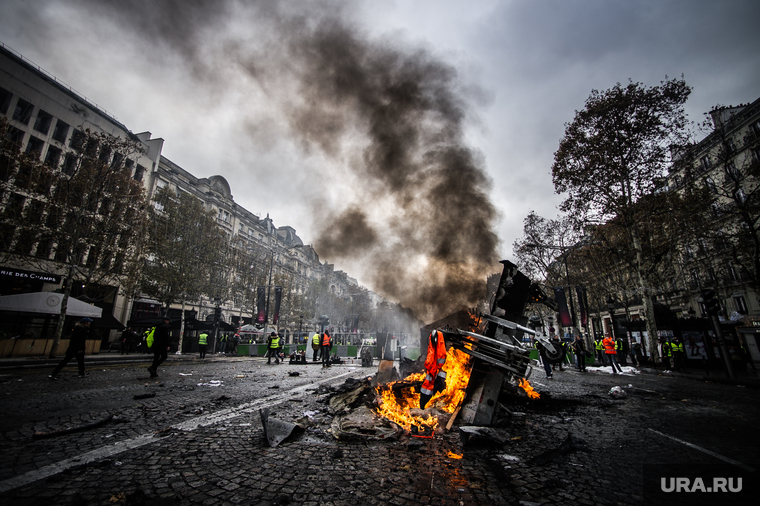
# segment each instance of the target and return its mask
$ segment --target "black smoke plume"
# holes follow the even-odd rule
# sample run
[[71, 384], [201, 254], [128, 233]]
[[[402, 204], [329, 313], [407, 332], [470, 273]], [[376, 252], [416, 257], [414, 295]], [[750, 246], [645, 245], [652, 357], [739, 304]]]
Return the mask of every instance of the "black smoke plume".
[[[100, 15], [116, 18], [162, 51], [179, 56], [195, 78], [206, 86], [223, 86], [224, 80], [215, 78], [233, 67], [260, 86], [281, 111], [304, 150], [323, 152], [336, 172], [346, 173], [342, 193], [321, 195], [315, 203], [316, 249], [323, 259], [347, 265], [350, 273], [369, 280], [372, 289], [411, 308], [423, 319], [430, 321], [483, 300], [487, 275], [499, 269], [494, 224], [498, 214], [488, 195], [490, 184], [481, 155], [465, 145], [464, 128], [470, 119], [472, 98], [456, 69], [425, 48], [412, 47], [391, 39], [372, 39], [351, 20], [351, 2], [251, 2], [184, 0], [154, 2], [150, 0], [121, 1], [81, 0]], [[249, 20], [251, 29], [246, 33], [225, 31], [230, 18]]]

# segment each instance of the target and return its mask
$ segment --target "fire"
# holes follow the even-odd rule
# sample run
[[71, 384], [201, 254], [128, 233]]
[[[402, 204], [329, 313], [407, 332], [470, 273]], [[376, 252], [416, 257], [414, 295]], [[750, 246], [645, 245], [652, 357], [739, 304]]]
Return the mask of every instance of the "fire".
[[527, 380], [523, 378], [520, 378], [520, 382], [519, 386], [527, 393], [528, 397], [532, 399], [536, 399], [540, 398], [540, 393], [536, 392]]
[[[378, 386], [376, 391], [381, 400], [375, 413], [397, 424], [407, 430], [411, 430], [412, 425], [419, 427], [425, 427], [435, 430], [438, 425], [438, 418], [432, 415], [420, 416], [411, 414], [411, 410], [419, 407], [420, 395], [416, 389], [409, 387], [394, 391], [393, 386], [399, 382], [395, 382]], [[443, 368], [447, 373], [445, 391], [436, 393], [428, 403], [427, 407], [435, 407], [452, 414], [464, 399], [471, 372], [471, 357], [463, 352], [450, 348], [447, 352], [446, 362]], [[424, 382], [425, 373], [418, 373], [407, 376], [403, 382]]]

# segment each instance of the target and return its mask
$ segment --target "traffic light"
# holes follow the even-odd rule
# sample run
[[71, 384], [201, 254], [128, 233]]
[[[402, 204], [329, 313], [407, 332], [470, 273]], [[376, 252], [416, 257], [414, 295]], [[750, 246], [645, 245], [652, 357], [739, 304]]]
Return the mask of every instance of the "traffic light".
[[216, 307], [214, 310], [214, 323], [218, 323], [221, 319], [221, 315], [222, 311], [220, 307]]
[[702, 292], [702, 300], [708, 315], [715, 316], [719, 314], [720, 309], [720, 305], [714, 290], [706, 290]]

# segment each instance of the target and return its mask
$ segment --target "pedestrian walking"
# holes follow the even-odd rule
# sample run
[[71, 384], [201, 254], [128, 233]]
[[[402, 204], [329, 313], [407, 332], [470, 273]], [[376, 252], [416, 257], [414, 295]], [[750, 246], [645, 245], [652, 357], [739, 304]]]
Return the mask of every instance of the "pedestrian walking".
[[666, 372], [671, 372], [671, 367], [672, 349], [670, 344], [665, 338], [660, 338], [659, 341], [660, 354], [662, 358], [662, 363]]
[[267, 356], [268, 360], [267, 364], [271, 364], [271, 359], [273, 355], [275, 358], [275, 364], [279, 364], [279, 342], [280, 338], [278, 334], [272, 331], [268, 339], [268, 347]]
[[[552, 345], [561, 349], [566, 348], [566, 343], [558, 338], [560, 337], [556, 335], [553, 336], [551, 341]], [[557, 362], [552, 365], [553, 369], [556, 370], [558, 366], [560, 371], [563, 371], [561, 362], [565, 360], [566, 354], [563, 354], [563, 358], [562, 361]]]
[[90, 334], [90, 325], [93, 321], [92, 319], [85, 317], [75, 324], [71, 334], [68, 347], [64, 357], [58, 364], [48, 377], [52, 379], [58, 379], [59, 374], [62, 369], [72, 358], [76, 358], [79, 372], [79, 378], [85, 377], [84, 357], [86, 348], [86, 341]]
[[595, 346], [596, 358], [599, 363], [603, 364], [605, 363], [604, 356], [604, 347], [602, 339], [600, 335], [594, 342]]
[[673, 363], [674, 369], [678, 372], [684, 372], [685, 368], [685, 348], [682, 342], [679, 337], [674, 337], [671, 346], [671, 350], [673, 357]]
[[603, 343], [608, 361], [612, 369], [612, 374], [622, 373], [622, 369], [618, 363], [616, 357], [616, 342], [608, 335], [603, 341]]
[[617, 357], [621, 366], [627, 366], [627, 358], [629, 351], [629, 347], [627, 338], [621, 338], [619, 337], [616, 342]]
[[236, 332], [233, 336], [230, 346], [229, 353], [232, 354], [237, 355], [237, 349], [238, 345], [240, 342], [240, 335]]
[[583, 340], [580, 335], [576, 335], [575, 339], [572, 345], [572, 348], [576, 358], [578, 370], [582, 372], [586, 372], [585, 360], [586, 354], [585, 344]]
[[553, 379], [553, 371], [552, 366], [547, 357], [546, 354], [545, 348], [542, 342], [536, 339], [536, 349], [538, 350], [540, 359], [543, 366], [545, 370], [547, 379]]
[[152, 347], [154, 357], [152, 365], [148, 369], [151, 378], [158, 377], [157, 372], [158, 367], [168, 358], [168, 353], [170, 346], [170, 320], [167, 316], [162, 319], [162, 323], [156, 327], [154, 334], [154, 341]]
[[328, 330], [325, 330], [322, 337], [321, 348], [321, 358], [323, 367], [330, 367], [330, 352], [332, 345], [332, 340]]
[[130, 349], [132, 345], [133, 335], [134, 334], [129, 326], [122, 333], [121, 337], [121, 341], [120, 348], [121, 355], [129, 355]]
[[[636, 347], [638, 344], [632, 337], [629, 344], [629, 354], [633, 366], [638, 366], [639, 364], [636, 354]], [[640, 349], [640, 344], [639, 347]]]
[[635, 341], [632, 346], [634, 356], [638, 366], [643, 366], [644, 360], [644, 358], [642, 348], [642, 344], [638, 342]]
[[321, 339], [319, 333], [315, 333], [312, 338], [312, 342], [311, 346], [313, 351], [313, 362], [317, 362], [317, 361], [320, 356]]
[[207, 352], [208, 338], [208, 334], [204, 331], [202, 331], [199, 336], [199, 355], [201, 359], [205, 358]]

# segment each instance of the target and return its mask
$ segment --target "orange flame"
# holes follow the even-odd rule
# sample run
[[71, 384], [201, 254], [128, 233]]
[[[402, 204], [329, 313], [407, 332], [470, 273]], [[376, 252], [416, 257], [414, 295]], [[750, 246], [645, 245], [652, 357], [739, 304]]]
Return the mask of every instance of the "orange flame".
[[447, 456], [450, 458], [455, 459], [461, 459], [463, 458], [463, 454], [456, 454], [450, 451], [449, 451]]
[[536, 399], [540, 398], [540, 394], [534, 389], [526, 379], [520, 377], [520, 382], [519, 386], [527, 393], [528, 397], [532, 399]]
[[[434, 431], [438, 426], [438, 418], [432, 415], [422, 416], [410, 414], [412, 409], [419, 408], [420, 393], [413, 388], [400, 389], [400, 398], [394, 394], [393, 383], [377, 386], [376, 391], [380, 399], [376, 414], [386, 418], [407, 430], [411, 430], [412, 425], [419, 427], [428, 427]], [[443, 369], [447, 373], [445, 390], [436, 393], [428, 403], [426, 407], [435, 407], [452, 414], [464, 399], [471, 372], [471, 357], [463, 352], [450, 348], [447, 353], [446, 362]], [[410, 374], [405, 380], [411, 382], [424, 381], [425, 373]]]

